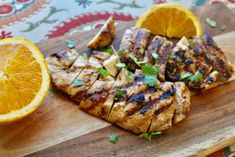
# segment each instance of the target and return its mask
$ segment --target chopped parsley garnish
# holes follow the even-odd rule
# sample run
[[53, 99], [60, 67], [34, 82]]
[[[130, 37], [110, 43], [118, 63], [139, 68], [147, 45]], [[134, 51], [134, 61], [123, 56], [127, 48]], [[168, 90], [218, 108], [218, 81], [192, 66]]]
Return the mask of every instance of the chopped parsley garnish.
[[121, 89], [118, 89], [115, 94], [114, 100], [118, 101], [125, 93], [125, 91]]
[[126, 64], [124, 63], [118, 63], [117, 62], [116, 67], [121, 68], [127, 67], [126, 66]]
[[145, 83], [152, 87], [156, 87], [157, 83], [157, 76], [159, 72], [159, 68], [156, 66], [149, 65], [145, 65], [144, 67], [143, 65], [141, 69], [144, 76], [144, 83]]
[[103, 52], [111, 54], [113, 53], [113, 49], [111, 48], [108, 49], [104, 51]]
[[180, 78], [181, 80], [189, 77], [192, 76], [192, 73], [185, 71], [183, 71], [180, 76]]
[[85, 84], [85, 83], [79, 80], [76, 80], [72, 82], [72, 86], [75, 87], [81, 86]]
[[157, 83], [157, 79], [156, 76], [150, 75], [146, 75], [144, 78], [144, 83], [147, 84], [152, 87], [156, 87]]
[[177, 57], [175, 56], [169, 56], [168, 58], [169, 60], [173, 60]]
[[210, 26], [214, 28], [215, 28], [217, 24], [215, 20], [208, 18], [206, 18], [206, 23]]
[[176, 56], [176, 61], [181, 64], [183, 64], [183, 62], [181, 58], [177, 57]]
[[71, 49], [74, 48], [75, 48], [76, 44], [75, 41], [69, 40], [67, 40], [66, 43], [67, 47]]
[[223, 24], [220, 25], [220, 30], [223, 31], [227, 28], [227, 25], [223, 23]]
[[144, 133], [139, 135], [139, 137], [150, 141], [152, 140], [152, 136], [161, 134], [161, 132], [153, 132], [151, 133]]
[[120, 49], [118, 52], [118, 54], [122, 54], [125, 50], [124, 49]]
[[159, 57], [160, 56], [156, 53], [153, 53], [151, 54], [154, 59], [158, 59]]
[[112, 135], [109, 135], [108, 140], [112, 143], [116, 143], [118, 140], [118, 136], [114, 134], [110, 134]]
[[139, 60], [132, 54], [131, 53], [130, 57], [138, 66], [142, 66], [140, 65], [143, 64], [147, 62], [146, 60], [141, 61], [137, 61]]
[[105, 53], [112, 54], [113, 53], [113, 49], [111, 48], [106, 49], [102, 48], [98, 50]]
[[201, 81], [203, 77], [203, 76], [198, 70], [195, 74], [189, 77], [189, 80], [194, 83], [198, 83], [201, 82]]
[[159, 68], [156, 66], [149, 65], [145, 65], [144, 67], [143, 65], [141, 69], [144, 75], [153, 75], [157, 76], [159, 72]]
[[103, 78], [104, 78], [108, 76], [109, 76], [109, 72], [104, 69], [105, 68], [99, 67], [101, 68], [97, 68], [97, 70]]
[[82, 59], [88, 60], [89, 57], [88, 56], [85, 52], [82, 56], [84, 58]]

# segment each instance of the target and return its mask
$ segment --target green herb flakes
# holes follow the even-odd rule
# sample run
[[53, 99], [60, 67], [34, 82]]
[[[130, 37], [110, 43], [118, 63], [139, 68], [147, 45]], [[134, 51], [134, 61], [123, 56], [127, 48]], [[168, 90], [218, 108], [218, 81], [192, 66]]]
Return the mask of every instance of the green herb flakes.
[[144, 133], [139, 135], [139, 137], [150, 141], [152, 140], [152, 136], [161, 134], [161, 132], [153, 132], [151, 133]]
[[210, 26], [214, 28], [215, 28], [217, 24], [215, 20], [208, 18], [206, 18], [206, 23]]
[[125, 91], [121, 89], [118, 89], [115, 94], [114, 100], [118, 101], [125, 93]]
[[156, 76], [148, 75], [147, 74], [144, 78], [144, 83], [147, 84], [152, 87], [157, 87], [157, 80]]
[[85, 84], [85, 83], [79, 80], [75, 80], [72, 82], [72, 86], [75, 87], [81, 86]]
[[124, 63], [118, 63], [117, 62], [116, 67], [121, 68], [127, 67], [126, 66], [126, 64]]
[[103, 52], [111, 54], [113, 53], [113, 49], [111, 48], [104, 50]]
[[156, 87], [157, 83], [157, 76], [159, 72], [159, 68], [157, 66], [145, 65], [144, 67], [143, 65], [141, 69], [144, 76], [144, 83], [148, 84], [149, 86]]
[[108, 76], [109, 76], [109, 72], [104, 69], [105, 68], [99, 67], [101, 68], [97, 68], [97, 70], [103, 78], [104, 78]]
[[119, 55], [123, 53], [125, 50], [124, 49], [120, 49], [118, 52]]
[[173, 60], [176, 59], [176, 56], [169, 56], [168, 58], [169, 60]]
[[198, 70], [195, 74], [189, 77], [189, 80], [194, 83], [198, 83], [201, 82], [201, 81], [203, 77], [203, 76]]
[[71, 49], [75, 48], [76, 44], [75, 41], [69, 40], [67, 40], [66, 43], [67, 47]]
[[111, 134], [110, 136], [109, 134], [108, 140], [112, 143], [116, 143], [118, 140], [119, 139], [117, 135], [113, 134]]
[[177, 57], [176, 56], [176, 60], [179, 64], [183, 64], [183, 62], [181, 58]]
[[220, 25], [220, 30], [223, 31], [227, 28], [227, 25], [223, 23], [223, 24]]
[[153, 53], [151, 54], [154, 59], [158, 59], [159, 57], [160, 56], [156, 53]]
[[183, 71], [180, 76], [180, 78], [181, 80], [189, 77], [192, 76], [192, 73], [185, 71]]
[[140, 65], [143, 64], [147, 62], [146, 60], [141, 61], [137, 61], [139, 60], [132, 54], [131, 53], [130, 57], [138, 66], [142, 66]]
[[144, 67], [143, 65], [141, 69], [144, 75], [152, 75], [157, 76], [159, 72], [159, 68], [156, 66], [149, 65], [145, 65]]
[[82, 53], [82, 56], [84, 60], [88, 60], [89, 57], [88, 56], [85, 52], [83, 55]]

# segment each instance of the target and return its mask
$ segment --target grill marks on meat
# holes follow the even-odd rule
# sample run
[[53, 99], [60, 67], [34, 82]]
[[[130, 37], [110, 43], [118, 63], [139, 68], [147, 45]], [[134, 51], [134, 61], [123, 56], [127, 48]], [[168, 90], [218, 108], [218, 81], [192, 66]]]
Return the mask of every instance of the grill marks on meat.
[[165, 81], [165, 72], [167, 61], [171, 53], [171, 49], [173, 45], [173, 43], [169, 41], [165, 41], [162, 45], [158, 53], [157, 53], [159, 57], [156, 60], [155, 65], [159, 67], [159, 72], [158, 79], [163, 82]]
[[[185, 82], [188, 87], [193, 90], [198, 90], [198, 91], [207, 89], [211, 87], [217, 83], [222, 83], [231, 77], [232, 73], [232, 69], [227, 60], [224, 54], [217, 46], [211, 37], [207, 35], [203, 35], [201, 39], [197, 38], [194, 38], [188, 41], [190, 42], [186, 49], [182, 49], [182, 47], [175, 47], [170, 57], [173, 58], [168, 60], [166, 68], [166, 74], [167, 80], [173, 81], [173, 82], [181, 80]], [[188, 72], [192, 74], [200, 73], [202, 75], [202, 79], [196, 82], [194, 82], [187, 77], [182, 79], [180, 77], [183, 72]]]
[[204, 48], [205, 46], [206, 52], [206, 56], [208, 60], [208, 62], [212, 65], [214, 70], [219, 72], [218, 80], [223, 81], [223, 82], [227, 80], [231, 77], [233, 71], [230, 65], [229, 64], [227, 59], [224, 53], [217, 45], [212, 38], [208, 35], [203, 35], [202, 38]]
[[72, 52], [66, 51], [59, 51], [59, 52], [46, 58], [48, 65], [49, 70], [52, 81], [55, 85], [58, 88], [65, 91], [70, 85], [74, 80], [81, 72], [85, 67], [87, 63], [87, 60], [80, 56], [77, 55], [79, 54], [75, 51], [70, 51]]
[[120, 54], [120, 58], [121, 62], [126, 63], [126, 64], [130, 70], [134, 70], [133, 71], [138, 68], [138, 65], [131, 59], [131, 55], [136, 57], [135, 58], [139, 61], [143, 61], [144, 57], [145, 50], [147, 46], [148, 42], [148, 40], [150, 37], [150, 31], [146, 29], [142, 28], [138, 28], [132, 27], [128, 29], [125, 32], [120, 45], [120, 51], [119, 49]]
[[[227, 80], [231, 75], [232, 71], [226, 58], [223, 53], [217, 46], [212, 39], [207, 36], [203, 36], [202, 39], [195, 38], [191, 40], [191, 43], [185, 46], [180, 43], [172, 50], [173, 45], [172, 42], [168, 41], [163, 37], [150, 35], [149, 30], [133, 27], [126, 30], [120, 46], [119, 58], [115, 60], [109, 60], [115, 55], [96, 51], [91, 52], [88, 61], [83, 57], [74, 51], [70, 52], [61, 51], [47, 58], [52, 79], [55, 85], [69, 95], [75, 100], [80, 103], [80, 108], [90, 114], [106, 120], [137, 134], [148, 132], [162, 131], [183, 120], [190, 109], [190, 92], [187, 86], [191, 89], [200, 90], [209, 88], [214, 82]], [[139, 62], [144, 60], [149, 64], [154, 65], [159, 67], [159, 73], [157, 82], [158, 88], [150, 87], [144, 83], [144, 76], [133, 59], [129, 59], [132, 54]], [[199, 71], [202, 75], [202, 80], [196, 83], [192, 83], [189, 79], [181, 79], [180, 74], [185, 71], [190, 72], [192, 75]], [[108, 70], [114, 70], [115, 72], [107, 77], [103, 78], [96, 70], [101, 67]], [[127, 67], [119, 70], [115, 69], [116, 62], [119, 62], [120, 57], [121, 62], [126, 63]], [[78, 80], [85, 83], [74, 87], [73, 83]], [[131, 78], [128, 70], [136, 71]], [[112, 68], [107, 64], [104, 63], [112, 63]], [[173, 82], [166, 82], [166, 80], [171, 81]]]

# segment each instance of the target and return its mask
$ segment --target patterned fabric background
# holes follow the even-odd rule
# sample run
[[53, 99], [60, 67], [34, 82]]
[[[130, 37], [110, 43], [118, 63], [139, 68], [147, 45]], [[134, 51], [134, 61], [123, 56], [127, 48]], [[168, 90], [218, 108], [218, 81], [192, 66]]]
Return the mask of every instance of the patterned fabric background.
[[[135, 19], [142, 13], [151, 6], [155, 4], [169, 2], [174, 2], [179, 3], [191, 9], [197, 6], [204, 5], [205, 0], [0, 0], [0, 39], [14, 36], [17, 37], [23, 37], [28, 38], [34, 42], [38, 42], [43, 39], [51, 38], [61, 36], [65, 34], [71, 34], [78, 31], [85, 31], [100, 27], [112, 13], [115, 17], [117, 24]], [[235, 157], [235, 145], [233, 145], [210, 156], [217, 157], [219, 153], [227, 157]], [[208, 3], [213, 3], [221, 1], [227, 4], [230, 8], [235, 8], [235, 0], [212, 0]]]

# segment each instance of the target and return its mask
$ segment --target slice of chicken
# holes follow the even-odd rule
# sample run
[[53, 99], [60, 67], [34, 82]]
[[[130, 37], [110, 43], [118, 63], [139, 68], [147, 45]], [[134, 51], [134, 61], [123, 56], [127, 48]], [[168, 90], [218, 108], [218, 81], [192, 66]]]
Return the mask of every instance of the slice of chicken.
[[173, 118], [173, 123], [175, 124], [181, 122], [184, 118], [185, 120], [185, 118], [187, 114], [190, 110], [190, 92], [188, 88], [187, 87], [184, 82], [176, 82], [174, 83], [174, 87], [176, 90], [176, 98], [175, 96], [176, 103], [176, 107]]
[[159, 67], [159, 70], [158, 79], [163, 82], [165, 81], [165, 72], [167, 61], [167, 60], [169, 57], [171, 53], [171, 48], [172, 50], [173, 43], [169, 41], [165, 41], [165, 43], [164, 41], [160, 49], [157, 54], [158, 54], [159, 57], [156, 60], [155, 65]]
[[[67, 54], [67, 61], [65, 58], [60, 64], [58, 56], [61, 54], [56, 54], [58, 55], [53, 55], [46, 58], [48, 65], [50, 73], [51, 79], [54, 84], [58, 89], [65, 90], [73, 81], [80, 73], [83, 70], [87, 63], [87, 60], [82, 57], [83, 56], [78, 56], [76, 60], [74, 62], [74, 56], [76, 55], [68, 56]], [[73, 52], [71, 53], [75, 53], [77, 52]], [[65, 63], [67, 64], [64, 64]], [[72, 67], [69, 67], [70, 66]]]
[[138, 28], [134, 27], [130, 27], [132, 28], [129, 28], [125, 31], [120, 44], [119, 50], [120, 60], [125, 63], [129, 57], [129, 54], [133, 52], [135, 45], [135, 39], [138, 33]]
[[146, 29], [142, 28], [130, 27], [132, 28], [127, 29], [121, 41], [119, 52], [121, 62], [126, 63], [126, 64], [128, 67], [128, 69], [130, 69], [134, 71], [138, 66], [133, 60], [133, 56], [139, 61], [143, 61], [145, 55], [144, 55], [148, 40], [150, 36], [150, 31]]
[[52, 71], [53, 70], [53, 66], [67, 68], [72, 65], [79, 55], [76, 51], [72, 49], [71, 51], [61, 51], [63, 50], [58, 51], [51, 55], [46, 58], [48, 65], [49, 63], [49, 69], [50, 67]]
[[122, 68], [118, 75], [116, 80], [111, 90], [110, 90], [106, 100], [102, 105], [101, 114], [100, 118], [101, 117], [107, 120], [113, 106], [115, 97], [116, 96], [116, 92], [125, 85], [132, 83], [134, 81], [128, 73], [128, 71], [124, 68]]
[[227, 58], [226, 57], [223, 51], [219, 48], [215, 42], [212, 37], [206, 34], [202, 36], [203, 45], [205, 49], [205, 51], [204, 49], [207, 58], [209, 62], [213, 67], [213, 69], [219, 73], [218, 78], [218, 80], [224, 82], [226, 81], [232, 76], [233, 70], [230, 65]]
[[[89, 59], [87, 64], [83, 71], [81, 72], [71, 84], [65, 91], [66, 93], [72, 97], [75, 101], [80, 102], [84, 95], [89, 89], [97, 79], [99, 77], [99, 73], [97, 70], [97, 69], [102, 67], [102, 65], [100, 61], [96, 58], [92, 56]], [[82, 85], [76, 86], [74, 86], [74, 85], [75, 81], [80, 81], [85, 84]]]
[[135, 45], [133, 51], [135, 57], [139, 60], [143, 60], [144, 58], [146, 48], [148, 40], [150, 36], [150, 31], [146, 29], [142, 28], [139, 28], [138, 30], [138, 34], [136, 36], [135, 41]]
[[158, 54], [163, 42], [167, 41], [166, 40], [166, 38], [165, 37], [155, 36], [154, 36], [149, 45], [147, 50], [145, 54], [145, 59], [143, 60], [146, 60], [148, 64], [154, 65], [159, 56], [159, 54]]
[[111, 45], [111, 44], [115, 37], [115, 30], [116, 30], [114, 21], [114, 17], [112, 16], [110, 16], [101, 29], [95, 37], [88, 43], [87, 47], [88, 47], [92, 49], [97, 49], [95, 50], [106, 47], [110, 45]]
[[80, 109], [81, 109], [88, 113], [97, 117], [101, 117], [102, 113], [102, 108], [103, 104], [106, 100], [109, 94], [109, 92], [113, 85], [115, 81], [115, 79], [111, 76], [107, 76], [109, 77], [103, 78], [101, 77], [99, 80], [95, 81], [95, 82], [89, 90], [87, 91], [79, 105]]

